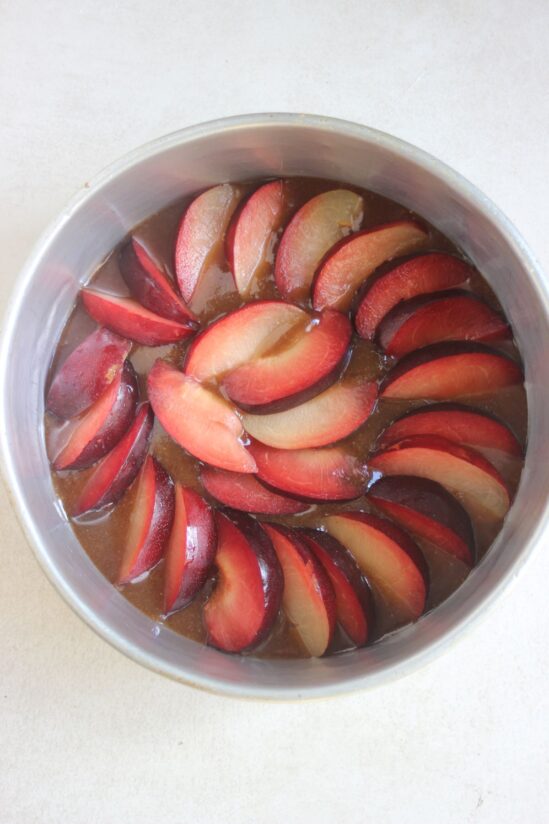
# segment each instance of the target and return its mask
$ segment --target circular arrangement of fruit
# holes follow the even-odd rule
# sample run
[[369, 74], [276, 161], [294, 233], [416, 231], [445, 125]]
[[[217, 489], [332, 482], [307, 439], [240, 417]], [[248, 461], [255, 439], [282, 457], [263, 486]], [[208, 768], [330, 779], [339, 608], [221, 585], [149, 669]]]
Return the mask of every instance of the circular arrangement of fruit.
[[[195, 198], [182, 217], [175, 246], [175, 281], [135, 235], [123, 243], [117, 262], [131, 298], [82, 288], [82, 306], [100, 326], [74, 349], [54, 375], [46, 397], [46, 409], [60, 423], [48, 449], [55, 472], [93, 468], [70, 515], [75, 518], [116, 504], [131, 486], [136, 490], [117, 582], [121, 588], [140, 578], [164, 559], [164, 614], [185, 608], [215, 575], [202, 614], [208, 643], [229, 653], [255, 650], [267, 639], [281, 608], [311, 657], [329, 652], [336, 624], [353, 646], [368, 644], [381, 608], [398, 612], [400, 624], [418, 619], [426, 608], [430, 577], [421, 546], [426, 542], [444, 559], [475, 564], [475, 518], [501, 524], [512, 498], [502, 474], [486, 456], [490, 449], [520, 462], [523, 449], [508, 425], [469, 401], [523, 382], [522, 368], [510, 346], [511, 330], [504, 316], [471, 289], [472, 266], [455, 255], [429, 249], [429, 229], [412, 216], [361, 230], [365, 203], [359, 193], [341, 187], [317, 194], [289, 215], [286, 180], [265, 182], [245, 197], [239, 185], [219, 184]], [[202, 327], [190, 307], [213, 257], [223, 247], [243, 305]], [[199, 461], [202, 495], [172, 478], [150, 450], [154, 418], [176, 444]], [[192, 338], [181, 365], [159, 357], [148, 373], [146, 395], [141, 397], [129, 355], [134, 344], [151, 347], [174, 343]], [[349, 448], [349, 440], [384, 403], [397, 411], [363, 455]], [[357, 341], [368, 342], [385, 364], [382, 375], [370, 380], [349, 365]], [[326, 502], [339, 504], [306, 528], [299, 528], [299, 517]], [[278, 299], [256, 299], [263, 278], [274, 276]], [[292, 527], [277, 519], [294, 516]]]

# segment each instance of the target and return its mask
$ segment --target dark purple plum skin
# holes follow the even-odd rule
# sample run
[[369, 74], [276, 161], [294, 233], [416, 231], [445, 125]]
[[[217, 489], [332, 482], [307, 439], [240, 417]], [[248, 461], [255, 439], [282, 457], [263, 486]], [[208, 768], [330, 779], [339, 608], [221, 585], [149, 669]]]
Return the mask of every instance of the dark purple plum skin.
[[368, 634], [371, 638], [374, 627], [375, 618], [373, 597], [369, 583], [351, 554], [336, 538], [323, 531], [307, 528], [298, 531], [314, 543], [318, 543], [331, 558], [332, 562], [347, 580], [354, 591], [365, 615], [368, 628]]
[[46, 409], [60, 418], [64, 419], [76, 417], [86, 411], [103, 393], [117, 376], [123, 365], [131, 349], [132, 343], [104, 327], [99, 327], [84, 339], [68, 356], [56, 373], [46, 396]]
[[[116, 503], [122, 497], [137, 475], [147, 454], [150, 442], [154, 420], [154, 415], [150, 406], [147, 402], [138, 409], [133, 424], [120, 441], [109, 454], [105, 456], [85, 485], [74, 508], [73, 516], [78, 516], [90, 511], [100, 509], [108, 505]], [[113, 475], [105, 474], [106, 465], [113, 470]], [[115, 460], [116, 465], [112, 465]]]
[[130, 362], [126, 360], [122, 373], [120, 384], [116, 398], [105, 420], [100, 428], [71, 463], [61, 467], [56, 463], [57, 459], [52, 463], [55, 469], [64, 470], [83, 469], [89, 467], [107, 454], [118, 443], [130, 426], [134, 418], [138, 395], [137, 378], [135, 371]]
[[469, 549], [472, 563], [476, 561], [476, 547], [473, 527], [468, 513], [454, 496], [438, 483], [429, 479], [412, 476], [393, 475], [382, 478], [372, 485], [368, 491], [368, 496], [377, 506], [377, 502], [381, 501], [380, 510], [385, 499], [388, 503], [398, 504], [429, 518], [436, 524], [440, 524], [447, 529], [456, 534]]
[[266, 640], [272, 629], [281, 606], [284, 583], [283, 572], [270, 539], [257, 520], [249, 515], [235, 510], [225, 508], [217, 511], [232, 522], [235, 527], [241, 531], [257, 559], [263, 588], [264, 604], [263, 620], [252, 642], [240, 652], [249, 651], [258, 647], [262, 642]]
[[[146, 308], [160, 316], [180, 322], [189, 323], [195, 320], [194, 316], [174, 290], [173, 285], [152, 258], [146, 248], [135, 238], [131, 238], [120, 250], [118, 260], [119, 270], [133, 297], [137, 300]], [[148, 260], [148, 269], [144, 266], [137, 252], [138, 248], [141, 255]]]

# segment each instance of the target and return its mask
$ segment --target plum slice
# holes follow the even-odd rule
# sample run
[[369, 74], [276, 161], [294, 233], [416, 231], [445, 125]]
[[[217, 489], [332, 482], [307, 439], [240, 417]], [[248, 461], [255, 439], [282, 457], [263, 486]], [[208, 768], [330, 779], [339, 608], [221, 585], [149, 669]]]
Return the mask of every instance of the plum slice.
[[469, 512], [482, 514], [490, 518], [502, 519], [508, 511], [510, 504], [510, 493], [502, 476], [490, 462], [475, 450], [457, 444], [439, 436], [417, 435], [405, 439], [370, 457], [369, 465], [387, 475], [405, 475], [426, 478], [439, 483], [462, 500]]
[[372, 586], [378, 589], [388, 604], [407, 622], [417, 620], [424, 612], [429, 584], [428, 569], [424, 558], [417, 545], [406, 532], [389, 521], [374, 515], [357, 511], [328, 516], [324, 521], [327, 531], [345, 546], [352, 554]]
[[216, 380], [249, 361], [259, 357], [281, 344], [284, 339], [296, 329], [305, 329], [310, 322], [310, 316], [301, 309], [281, 301], [270, 300], [254, 302], [225, 316], [211, 325], [195, 339], [189, 349], [185, 364], [185, 373], [200, 381], [211, 381]]
[[307, 544], [295, 531], [281, 525], [263, 524], [264, 529], [270, 538], [283, 571], [284, 583], [282, 602], [284, 612], [297, 631], [309, 655], [313, 657], [319, 657], [325, 653], [333, 637], [336, 619], [336, 599], [331, 581], [323, 566]]
[[235, 216], [227, 234], [226, 248], [227, 256], [239, 294], [246, 299], [269, 269], [273, 243], [284, 219], [287, 210], [285, 181], [275, 180], [262, 185], [254, 192]]
[[374, 382], [345, 381], [336, 384], [307, 402], [285, 411], [261, 415], [243, 414], [242, 421], [245, 429], [253, 438], [266, 445], [282, 449], [300, 449], [324, 446], [346, 437], [360, 427], [370, 416], [377, 398], [377, 386]]
[[67, 429], [60, 433], [63, 443], [62, 447], [56, 450], [53, 466], [55, 470], [80, 469], [88, 467], [100, 459], [116, 445], [128, 429], [134, 417], [137, 397], [137, 385], [135, 371], [128, 360], [122, 370], [100, 398], [79, 418], [73, 420]]
[[394, 266], [388, 271], [368, 282], [366, 290], [359, 303], [355, 317], [356, 329], [361, 337], [373, 340], [378, 325], [384, 316], [398, 303], [423, 294], [445, 290], [462, 285], [472, 276], [473, 270], [466, 262], [448, 254], [436, 252], [419, 255]]
[[149, 373], [147, 385], [150, 401], [156, 416], [166, 431], [174, 441], [200, 460], [222, 468], [237, 472], [256, 472], [256, 463], [241, 441], [244, 432], [241, 421], [234, 409], [225, 399], [165, 362], [158, 359]]
[[217, 530], [217, 546], [215, 561], [218, 572], [217, 583], [204, 608], [203, 617], [208, 636], [207, 643], [227, 652], [240, 652], [254, 648], [264, 640], [270, 632], [280, 608], [283, 588], [283, 577], [280, 565], [270, 539], [256, 521], [246, 515], [232, 515], [231, 519], [218, 512], [215, 517]]
[[368, 497], [378, 509], [417, 536], [426, 540], [469, 566], [473, 566], [475, 555], [475, 543], [472, 525], [468, 514], [454, 496], [438, 483], [424, 478], [397, 475], [380, 479], [369, 489]]
[[325, 389], [337, 379], [348, 355], [352, 329], [348, 318], [337, 312], [327, 311], [311, 321], [306, 328], [299, 328], [291, 341], [286, 341], [286, 345], [240, 366], [225, 377], [222, 384], [229, 397], [242, 408], [256, 413], [286, 409], [304, 401]]
[[522, 447], [510, 429], [498, 419], [484, 412], [462, 404], [440, 403], [426, 406], [409, 412], [392, 422], [384, 431], [378, 445], [383, 448], [405, 438], [416, 435], [436, 435], [444, 437], [453, 442], [479, 448], [497, 449], [519, 459], [523, 453]]
[[174, 517], [165, 557], [164, 612], [168, 614], [183, 608], [189, 604], [204, 585], [215, 556], [216, 546], [216, 533], [213, 513], [209, 505], [192, 489], [183, 487], [179, 482], [174, 485]]
[[91, 406], [104, 392], [119, 374], [131, 348], [131, 343], [108, 329], [101, 327], [94, 331], [72, 351], [57, 372], [47, 394], [46, 409], [61, 418], [71, 418], [79, 415]]
[[311, 199], [295, 214], [282, 235], [275, 262], [275, 279], [278, 290], [283, 297], [290, 300], [302, 300], [307, 299], [314, 274], [322, 258], [335, 243], [358, 229], [362, 220], [364, 204], [361, 196], [349, 190], [343, 189], [336, 189], [321, 194]]
[[133, 423], [117, 444], [98, 464], [80, 494], [73, 510], [73, 515], [78, 516], [88, 511], [100, 509], [106, 505], [116, 503], [133, 481], [138, 473], [147, 454], [150, 442], [154, 417], [149, 403], [144, 403], [139, 408]]
[[186, 303], [190, 303], [201, 278], [222, 248], [229, 222], [242, 196], [242, 190], [237, 186], [225, 183], [209, 189], [194, 199], [182, 217], [176, 238], [175, 255], [175, 271], [180, 291]]
[[154, 259], [144, 245], [137, 238], [132, 237], [123, 246], [119, 254], [119, 266], [120, 272], [132, 295], [142, 306], [163, 317], [184, 323], [192, 323], [197, 319], [174, 289], [169, 278]]
[[373, 600], [370, 588], [364, 576], [353, 557], [341, 543], [327, 533], [318, 530], [307, 529], [297, 532], [322, 564], [333, 586], [336, 602], [336, 610], [337, 620], [347, 635], [356, 646], [364, 646], [371, 635], [374, 619], [374, 611]]
[[353, 499], [361, 495], [365, 485], [364, 470], [357, 458], [340, 447], [296, 450], [285, 450], [275, 449], [253, 441], [249, 450], [256, 462], [258, 478], [269, 486], [301, 499], [332, 501]]
[[384, 262], [417, 250], [428, 241], [428, 233], [420, 224], [412, 220], [401, 220], [367, 229], [341, 241], [329, 254], [322, 264], [315, 278], [313, 288], [313, 306], [318, 311], [328, 308], [336, 309], [340, 311], [348, 311], [357, 290], [378, 267]]
[[90, 316], [99, 323], [125, 338], [147, 346], [158, 346], [182, 340], [194, 334], [196, 326], [163, 317], [152, 312], [133, 299], [120, 297], [86, 288], [81, 291], [83, 305]]
[[303, 512], [310, 508], [310, 504], [301, 502], [270, 490], [262, 484], [252, 474], [237, 473], [206, 466], [201, 469], [200, 479], [207, 492], [218, 501], [227, 506], [237, 510], [251, 513], [277, 515], [288, 515]]
[[164, 554], [172, 525], [174, 514], [174, 500], [173, 483], [169, 475], [157, 460], [149, 454], [138, 476], [136, 497], [130, 518], [123, 557], [117, 581], [119, 585], [127, 584], [151, 569], [160, 561]]
[[504, 353], [480, 343], [461, 341], [434, 344], [406, 355], [388, 374], [381, 387], [380, 396], [384, 398], [407, 399], [423, 399], [441, 400], [489, 393], [505, 387], [522, 383], [523, 373], [519, 363]]
[[400, 358], [412, 351], [438, 342], [463, 340], [486, 341], [502, 339], [510, 337], [510, 329], [505, 319], [480, 298], [472, 293], [458, 289], [449, 291], [419, 296], [403, 302], [394, 307], [382, 320], [378, 329], [377, 340], [382, 349], [391, 356]]

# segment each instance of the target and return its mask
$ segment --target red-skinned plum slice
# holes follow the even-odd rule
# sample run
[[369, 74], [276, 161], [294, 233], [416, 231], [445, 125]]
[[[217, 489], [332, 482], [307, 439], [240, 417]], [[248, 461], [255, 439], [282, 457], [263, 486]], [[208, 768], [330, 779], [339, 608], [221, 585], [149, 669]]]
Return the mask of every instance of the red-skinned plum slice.
[[121, 371], [125, 360], [131, 350], [131, 342], [100, 326], [72, 351], [57, 372], [47, 394], [46, 409], [61, 418], [72, 418], [87, 410], [104, 393]]
[[226, 652], [240, 652], [254, 648], [264, 640], [270, 632], [280, 608], [283, 588], [283, 574], [270, 539], [255, 520], [246, 515], [233, 514], [230, 519], [222, 513], [216, 513], [217, 539], [217, 549], [215, 558], [218, 574], [216, 586], [204, 608], [203, 617], [208, 636], [208, 643]]
[[223, 246], [226, 231], [230, 220], [242, 196], [240, 187], [224, 183], [209, 189], [194, 199], [183, 216], [178, 231], [175, 250], [175, 271], [180, 291], [186, 303], [190, 303], [200, 280]]
[[395, 420], [384, 431], [379, 442], [380, 448], [384, 448], [402, 439], [416, 435], [434, 435], [444, 437], [453, 442], [477, 448], [497, 449], [519, 459], [523, 455], [522, 447], [510, 429], [503, 423], [489, 414], [465, 405], [440, 403], [426, 406], [412, 411]]
[[475, 544], [473, 528], [467, 512], [451, 494], [438, 483], [424, 478], [405, 476], [393, 476], [380, 479], [369, 489], [368, 498], [385, 514], [418, 537], [426, 540], [469, 566], [473, 566], [475, 554]]
[[133, 423], [115, 447], [103, 458], [87, 481], [74, 507], [73, 515], [78, 516], [88, 511], [100, 509], [106, 505], [116, 503], [132, 483], [139, 471], [148, 451], [154, 419], [149, 403], [144, 403], [138, 410]]
[[333, 245], [350, 233], [358, 229], [363, 217], [364, 202], [361, 196], [347, 189], [338, 189], [326, 192], [311, 199], [295, 214], [283, 234], [276, 257], [275, 266], [275, 279], [278, 290], [283, 297], [290, 300], [302, 300], [307, 298], [316, 269], [324, 256]]
[[226, 376], [223, 381], [223, 386], [230, 398], [242, 408], [255, 412], [264, 412], [285, 409], [305, 401], [329, 386], [337, 377], [349, 351], [352, 329], [348, 318], [337, 312], [327, 311], [311, 321], [307, 327], [298, 330], [292, 341], [286, 346], [242, 365]]
[[216, 532], [213, 512], [208, 504], [192, 489], [183, 487], [180, 483], [176, 483], [174, 489], [174, 499], [175, 505], [173, 522], [165, 558], [164, 609], [166, 614], [179, 610], [189, 604], [204, 585], [215, 556], [216, 546]]
[[427, 564], [420, 550], [407, 533], [386, 519], [362, 512], [346, 512], [329, 516], [324, 521], [327, 531], [345, 546], [352, 554], [371, 585], [379, 590], [388, 604], [406, 621], [415, 621], [424, 613], [429, 583]]
[[360, 301], [355, 317], [356, 329], [361, 337], [373, 340], [378, 325], [384, 316], [398, 303], [423, 294], [450, 289], [464, 284], [474, 272], [468, 264], [456, 257], [441, 252], [432, 252], [416, 256], [398, 264], [378, 277], [372, 279]]
[[301, 502], [270, 490], [262, 484], [251, 474], [235, 473], [206, 466], [201, 469], [200, 478], [205, 489], [211, 496], [224, 505], [240, 511], [259, 514], [280, 515], [288, 515], [303, 512], [310, 508], [310, 504]]
[[130, 298], [120, 297], [86, 288], [81, 291], [83, 304], [89, 315], [95, 320], [125, 338], [147, 346], [158, 346], [182, 340], [194, 334], [195, 330], [194, 325], [184, 324], [174, 320], [162, 317], [146, 308], [136, 301]]
[[281, 449], [301, 449], [324, 446], [346, 437], [360, 427], [369, 417], [374, 407], [377, 396], [377, 385], [372, 382], [344, 381], [336, 384], [307, 402], [286, 411], [260, 415], [243, 414], [242, 419], [245, 430], [256, 440], [269, 446]]
[[510, 507], [510, 494], [503, 478], [493, 465], [475, 450], [459, 445], [439, 436], [417, 435], [403, 440], [372, 456], [368, 465], [387, 475], [406, 475], [429, 479], [439, 483], [461, 499], [469, 512], [499, 519], [504, 517]]
[[173, 482], [162, 466], [152, 456], [148, 456], [137, 479], [138, 486], [135, 500], [129, 523], [125, 548], [117, 583], [121, 585], [129, 583], [154, 567], [163, 556], [171, 530], [174, 514], [174, 501]]
[[322, 564], [332, 584], [336, 600], [336, 610], [337, 620], [347, 635], [356, 646], [365, 645], [371, 635], [374, 618], [374, 609], [372, 596], [368, 583], [353, 557], [343, 545], [329, 534], [316, 530], [307, 529], [297, 532]]
[[281, 301], [268, 300], [254, 302], [225, 316], [211, 325], [195, 339], [189, 349], [185, 364], [185, 373], [200, 381], [215, 381], [253, 359], [259, 358], [277, 346], [296, 329], [305, 329], [310, 322], [310, 315], [299, 308]]
[[481, 299], [472, 293], [461, 290], [450, 291], [419, 296], [399, 304], [384, 317], [378, 329], [377, 340], [381, 348], [389, 355], [399, 358], [415, 350], [438, 342], [463, 340], [486, 341], [502, 339], [510, 337], [510, 329], [504, 318]]
[[269, 258], [272, 253], [272, 246], [286, 213], [286, 200], [285, 183], [281, 180], [275, 180], [262, 185], [250, 197], [234, 218], [227, 236], [226, 248], [227, 256], [239, 294], [245, 298], [252, 292], [255, 285], [260, 282], [270, 266]]
[[57, 470], [82, 469], [88, 467], [104, 456], [117, 444], [129, 427], [134, 417], [137, 397], [137, 385], [135, 371], [127, 360], [123, 369], [99, 399], [79, 418], [73, 420], [67, 430], [62, 430], [60, 438], [63, 442], [62, 448], [57, 448], [59, 442], [55, 442], [56, 452], [52, 467]]
[[166, 431], [174, 441], [200, 460], [222, 468], [237, 472], [256, 472], [255, 461], [240, 440], [244, 433], [241, 421], [233, 407], [223, 398], [162, 360], [157, 360], [148, 377], [149, 398], [156, 416]]
[[134, 237], [124, 244], [119, 255], [119, 270], [132, 295], [141, 305], [160, 316], [187, 324], [196, 320], [194, 315], [175, 291], [169, 277], [152, 257], [141, 241]]
[[295, 531], [281, 525], [263, 524], [264, 529], [270, 537], [283, 571], [284, 585], [282, 604], [285, 614], [297, 631], [310, 656], [319, 657], [325, 653], [332, 639], [336, 620], [336, 599], [330, 579], [323, 566], [307, 544]]
[[406, 399], [424, 399], [441, 400], [494, 392], [498, 389], [522, 383], [523, 375], [520, 365], [510, 357], [499, 351], [480, 343], [462, 341], [434, 344], [406, 355], [389, 373], [381, 387], [380, 396], [385, 398]]
[[301, 499], [333, 501], [342, 500], [350, 500], [360, 496], [364, 487], [364, 470], [358, 459], [340, 447], [297, 450], [281, 450], [272, 448], [253, 441], [249, 451], [257, 463], [257, 477], [269, 486]]
[[313, 289], [313, 306], [318, 311], [330, 308], [342, 311], [349, 311], [357, 290], [382, 263], [417, 250], [426, 244], [429, 236], [426, 230], [414, 220], [401, 220], [370, 228], [343, 240], [331, 251], [322, 264], [315, 278]]

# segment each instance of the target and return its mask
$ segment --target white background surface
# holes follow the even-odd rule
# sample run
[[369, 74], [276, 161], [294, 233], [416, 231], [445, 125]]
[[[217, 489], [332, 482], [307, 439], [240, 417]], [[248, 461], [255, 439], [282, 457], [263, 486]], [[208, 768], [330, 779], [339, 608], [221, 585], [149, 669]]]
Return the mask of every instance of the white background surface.
[[[442, 658], [416, 675], [371, 693], [306, 704], [246, 703], [199, 693], [143, 670], [107, 646], [70, 612], [39, 571], [0, 488], [0, 824], [90, 824], [171, 822], [261, 824], [363, 824], [442, 824], [476, 822], [543, 824], [549, 820], [549, 687], [548, 555], [544, 547], [534, 556], [514, 588], [481, 625]], [[447, 161], [492, 197], [516, 224], [548, 270], [547, 205], [549, 109], [549, 5], [546, 0], [399, 1], [231, 0], [142, 0], [0, 0], [0, 189], [2, 198], [0, 292], [2, 306], [32, 243], [76, 189], [109, 162], [146, 140], [186, 125], [229, 114], [269, 110], [317, 112], [363, 122], [405, 138]]]

